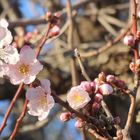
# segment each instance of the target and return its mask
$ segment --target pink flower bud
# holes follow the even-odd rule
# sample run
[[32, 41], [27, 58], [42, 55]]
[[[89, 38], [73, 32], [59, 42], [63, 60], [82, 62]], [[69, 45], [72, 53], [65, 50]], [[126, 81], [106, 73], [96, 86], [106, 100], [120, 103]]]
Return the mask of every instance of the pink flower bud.
[[106, 81], [110, 83], [117, 81], [116, 80], [114, 75], [107, 75], [106, 77]]
[[58, 18], [62, 15], [58, 12], [53, 14], [55, 15], [53, 16], [56, 16]]
[[67, 112], [63, 112], [65, 113], [61, 113], [60, 118], [61, 121], [64, 122], [70, 120], [71, 116], [71, 113]]
[[131, 62], [129, 66], [130, 70], [133, 72], [135, 72], [135, 66], [134, 62]]
[[118, 86], [120, 88], [125, 89], [127, 87], [125, 82], [122, 80], [118, 79], [116, 82], [116, 86]]
[[46, 12], [45, 16], [48, 20], [49, 19], [52, 17], [52, 13], [50, 12]]
[[79, 86], [80, 88], [88, 92], [88, 93], [92, 93], [92, 89], [93, 89], [90, 83], [91, 82], [86, 81], [82, 81], [80, 85]]
[[132, 46], [135, 44], [135, 40], [133, 35], [127, 35], [125, 36], [123, 41], [125, 45]]
[[78, 119], [75, 123], [75, 127], [78, 128], [78, 129], [83, 127], [84, 123], [81, 119]]
[[59, 34], [60, 30], [60, 28], [56, 25], [54, 26], [53, 26], [49, 33], [49, 36], [52, 37], [57, 36]]
[[103, 99], [103, 96], [102, 95], [97, 93], [94, 98], [94, 101], [98, 103]]
[[109, 95], [113, 93], [113, 89], [111, 85], [107, 84], [102, 84], [99, 88], [99, 89], [101, 93], [101, 94], [105, 95]]
[[136, 66], [139, 67], [140, 67], [140, 59], [137, 59], [136, 62]]
[[99, 73], [98, 77], [99, 81], [105, 81], [106, 76], [104, 72], [100, 72], [102, 73]]
[[98, 112], [101, 106], [101, 104], [97, 102], [94, 102], [92, 105], [93, 113], [94, 113]]

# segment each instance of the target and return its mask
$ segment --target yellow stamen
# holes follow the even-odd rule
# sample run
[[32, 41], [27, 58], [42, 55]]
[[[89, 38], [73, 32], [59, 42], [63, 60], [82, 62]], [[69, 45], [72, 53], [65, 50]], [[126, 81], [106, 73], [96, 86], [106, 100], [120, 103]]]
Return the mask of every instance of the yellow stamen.
[[42, 98], [41, 96], [38, 100], [39, 105], [44, 106], [48, 103], [47, 102], [46, 98], [42, 96]]
[[18, 71], [22, 74], [26, 75], [29, 71], [29, 65], [23, 64], [21, 64], [18, 69]]
[[83, 98], [78, 94], [74, 96], [74, 100], [77, 102], [82, 102], [83, 100]]

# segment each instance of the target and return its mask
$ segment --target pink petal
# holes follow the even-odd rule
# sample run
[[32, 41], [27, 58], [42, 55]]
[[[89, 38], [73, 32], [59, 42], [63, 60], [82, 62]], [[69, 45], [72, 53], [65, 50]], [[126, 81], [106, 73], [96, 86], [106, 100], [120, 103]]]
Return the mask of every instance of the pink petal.
[[43, 65], [41, 65], [39, 61], [35, 60], [37, 61], [30, 67], [30, 75], [36, 75], [43, 69]]
[[6, 19], [0, 19], [0, 26], [3, 26], [1, 27], [7, 28], [9, 24], [8, 23]]
[[24, 46], [20, 51], [20, 57], [21, 61], [28, 63], [31, 63], [35, 61], [36, 59], [35, 51], [28, 46]]
[[0, 26], [0, 41], [5, 37], [6, 33], [6, 29]]
[[19, 55], [17, 49], [12, 46], [6, 46], [4, 49], [5, 55], [3, 55], [3, 57], [4, 61], [10, 64], [16, 64], [19, 60]]
[[37, 75], [33, 76], [30, 75], [26, 76], [23, 82], [26, 84], [30, 84], [31, 83], [35, 80], [36, 76]]
[[48, 95], [49, 94], [51, 93], [50, 85], [50, 81], [47, 79], [43, 79], [39, 81], [41, 82], [41, 86], [45, 91]]

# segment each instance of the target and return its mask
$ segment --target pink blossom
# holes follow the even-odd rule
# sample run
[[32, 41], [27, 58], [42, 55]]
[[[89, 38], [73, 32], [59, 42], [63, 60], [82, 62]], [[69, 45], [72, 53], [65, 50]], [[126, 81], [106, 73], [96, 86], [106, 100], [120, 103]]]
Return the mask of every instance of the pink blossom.
[[106, 81], [110, 83], [113, 82], [117, 81], [116, 80], [116, 79], [114, 75], [107, 75], [106, 77]]
[[4, 19], [0, 19], [0, 47], [1, 49], [4, 45], [5, 46], [9, 45], [12, 41], [13, 38], [10, 31], [9, 31], [7, 27], [8, 27], [8, 22]]
[[45, 84], [45, 88], [44, 89], [44, 85], [40, 84], [42, 85], [35, 88], [32, 88], [28, 89], [26, 93], [26, 97], [28, 100], [29, 101], [27, 107], [28, 105], [29, 110], [28, 112], [29, 114], [34, 116], [38, 116], [38, 120], [40, 121], [46, 119], [50, 111], [53, 107], [55, 103], [53, 98], [50, 93], [51, 89], [50, 88], [50, 84], [49, 80], [45, 79], [47, 80], [41, 80], [41, 83]]
[[93, 91], [93, 87], [91, 86], [91, 82], [86, 81], [82, 81], [80, 85], [79, 86], [80, 88], [88, 92], [88, 93], [92, 93]]
[[53, 26], [49, 33], [49, 36], [52, 37], [53, 37], [59, 34], [60, 30], [60, 28], [56, 25], [54, 26]]
[[80, 119], [78, 119], [75, 123], [75, 127], [78, 128], [78, 129], [83, 127], [84, 123], [85, 122]]
[[67, 100], [70, 106], [74, 109], [78, 109], [82, 108], [91, 100], [89, 96], [88, 92], [85, 91], [80, 88], [78, 87], [80, 86], [74, 86], [76, 87], [72, 87], [67, 96]]
[[103, 99], [103, 96], [101, 94], [97, 93], [94, 98], [95, 102], [99, 102], [98, 103]]
[[41, 71], [43, 67], [40, 63], [36, 58], [35, 51], [28, 46], [26, 46], [21, 49], [20, 54], [19, 61], [15, 64], [10, 64], [8, 65], [8, 69], [7, 74], [10, 78], [11, 83], [15, 85], [20, 84], [22, 82], [26, 83], [24, 84], [29, 84], [35, 80], [36, 76], [39, 72], [40, 71]]
[[125, 36], [123, 41], [125, 45], [132, 46], [135, 44], [134, 36], [132, 35], [127, 35]]
[[63, 112], [65, 113], [61, 113], [60, 116], [60, 120], [63, 122], [68, 121], [71, 117], [71, 113], [69, 112]]
[[99, 86], [99, 88], [100, 92], [104, 95], [109, 95], [113, 93], [113, 89], [111, 85], [107, 84], [103, 84]]

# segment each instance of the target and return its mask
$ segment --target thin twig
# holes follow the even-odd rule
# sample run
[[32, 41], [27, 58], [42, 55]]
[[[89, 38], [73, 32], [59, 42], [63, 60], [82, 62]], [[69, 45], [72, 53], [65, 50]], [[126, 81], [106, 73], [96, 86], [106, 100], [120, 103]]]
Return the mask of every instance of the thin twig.
[[12, 100], [7, 110], [2, 123], [0, 127], [0, 134], [1, 134], [5, 126], [6, 126], [7, 120], [11, 112], [16, 101], [20, 94], [22, 89], [23, 89], [24, 85], [25, 84], [21, 83], [18, 88], [15, 94], [15, 95]]
[[17, 128], [18, 129], [20, 124], [24, 117], [26, 113], [28, 101], [26, 98], [25, 100], [22, 112], [19, 118], [17, 119], [16, 124], [13, 131], [12, 130], [12, 134], [10, 136], [9, 140], [13, 140], [17, 132]]
[[85, 70], [84, 66], [83, 66], [80, 54], [76, 48], [75, 50], [75, 55], [78, 61], [82, 74], [87, 81], [91, 81], [88, 75]]
[[[132, 122], [134, 117], [134, 113], [136, 104], [136, 97], [139, 84], [139, 72], [135, 72], [134, 78], [135, 82], [134, 80], [135, 84], [133, 92], [135, 93], [133, 95], [129, 94], [130, 100], [131, 101], [129, 110], [127, 119], [126, 124], [124, 130], [125, 128], [126, 133], [128, 133], [129, 135], [130, 131], [130, 130], [132, 126]], [[131, 31], [135, 38], [136, 40], [137, 29], [137, 5], [136, 0], [131, 0], [132, 17], [132, 22], [133, 24], [131, 30]], [[134, 47], [134, 57], [135, 61], [139, 58], [138, 43], [137, 41], [136, 41]]]
[[99, 49], [95, 51], [86, 52], [84, 53], [85, 52], [80, 52], [82, 58], [83, 57], [91, 57], [99, 54], [103, 52], [104, 52], [110, 48], [114, 45], [118, 43], [128, 32], [131, 28], [132, 27], [132, 23], [130, 23], [123, 33], [118, 36], [114, 39], [112, 40], [114, 41], [107, 42], [104, 46]]
[[[71, 0], [67, 0], [67, 13], [68, 19], [70, 23], [68, 33], [68, 45], [71, 50], [74, 50], [73, 41], [73, 20], [72, 13]], [[72, 85], [74, 86], [78, 84], [78, 78], [76, 66], [76, 61], [74, 57], [72, 59], [71, 57], [70, 64], [71, 71], [72, 81]]]
[[[27, 104], [28, 102], [26, 98], [25, 101], [23, 109], [21, 114], [17, 120], [16, 124], [12, 133], [10, 136], [9, 140], [13, 140], [13, 139], [15, 136], [19, 127], [19, 126], [23, 119], [25, 115], [27, 108]], [[51, 21], [50, 21], [47, 26], [47, 29], [45, 33], [42, 38], [41, 38], [39, 43], [37, 47], [36, 53], [36, 57], [37, 59], [39, 55], [42, 48], [48, 37], [49, 32], [51, 28], [51, 23], [52, 25]], [[32, 87], [32, 84], [30, 84], [30, 87]]]

